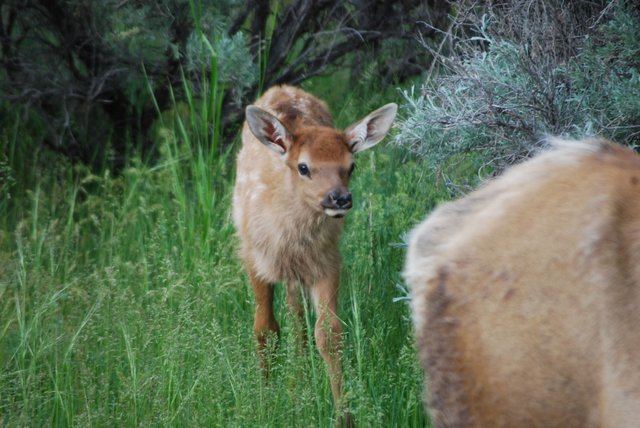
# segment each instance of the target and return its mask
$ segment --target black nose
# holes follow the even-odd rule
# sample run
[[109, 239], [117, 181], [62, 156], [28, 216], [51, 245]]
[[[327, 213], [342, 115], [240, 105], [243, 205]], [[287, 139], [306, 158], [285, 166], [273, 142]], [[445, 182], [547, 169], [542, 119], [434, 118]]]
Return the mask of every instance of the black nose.
[[341, 208], [347, 208], [351, 207], [352, 203], [352, 194], [348, 192], [339, 196], [336, 200], [336, 205]]
[[331, 190], [327, 195], [325, 199], [321, 204], [326, 208], [349, 209], [352, 205], [352, 194], [349, 192], [343, 192], [336, 190]]

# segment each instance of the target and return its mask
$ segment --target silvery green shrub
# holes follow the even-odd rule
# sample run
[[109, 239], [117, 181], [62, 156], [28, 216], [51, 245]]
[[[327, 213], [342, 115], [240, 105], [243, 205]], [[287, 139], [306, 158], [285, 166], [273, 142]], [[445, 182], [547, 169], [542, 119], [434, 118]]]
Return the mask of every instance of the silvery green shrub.
[[617, 2], [609, 5], [598, 18], [595, 26], [576, 41], [575, 53], [570, 55], [554, 53], [553, 47], [531, 38], [515, 38], [493, 26], [502, 24], [483, 14], [472, 37], [457, 37], [455, 48], [438, 58], [441, 65], [434, 77], [404, 93], [405, 102], [396, 142], [425, 160], [427, 165], [436, 170], [454, 155], [469, 154], [493, 171], [499, 171], [505, 167], [529, 156], [540, 148], [549, 134], [578, 138], [600, 135], [637, 148], [640, 142], [640, 17]]

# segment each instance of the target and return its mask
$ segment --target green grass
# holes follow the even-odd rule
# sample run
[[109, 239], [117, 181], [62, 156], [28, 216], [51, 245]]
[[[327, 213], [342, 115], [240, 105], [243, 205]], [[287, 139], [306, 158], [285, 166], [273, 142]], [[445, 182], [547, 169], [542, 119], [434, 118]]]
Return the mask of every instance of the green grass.
[[[230, 216], [230, 194], [233, 182], [233, 157], [237, 146], [223, 152], [203, 129], [201, 119], [216, 120], [218, 100], [214, 96], [203, 102], [189, 99], [183, 115], [177, 102], [174, 114], [164, 113], [156, 131], [162, 158], [150, 166], [134, 158], [120, 176], [114, 177], [107, 171], [97, 175], [36, 150], [37, 156], [24, 147], [34, 148], [39, 134], [18, 119], [0, 131], [2, 185], [0, 207], [0, 426], [331, 426], [335, 417], [325, 365], [312, 345], [302, 355], [297, 348], [292, 323], [284, 303], [284, 287], [277, 287], [276, 300], [283, 335], [274, 357], [272, 376], [266, 381], [260, 373], [252, 334], [253, 302], [252, 290], [235, 254], [237, 244]], [[424, 426], [429, 423], [422, 406], [422, 375], [415, 353], [406, 298], [400, 275], [404, 258], [401, 236], [447, 194], [420, 165], [405, 159], [405, 153], [385, 143], [357, 157], [358, 168], [351, 185], [355, 200], [342, 240], [343, 272], [339, 312], [345, 328], [344, 385], [351, 412], [360, 426]], [[379, 90], [373, 100], [362, 88], [341, 99], [336, 92], [315, 91], [333, 104], [338, 124], [344, 127], [390, 99]], [[307, 324], [310, 329], [314, 316], [309, 310]]]

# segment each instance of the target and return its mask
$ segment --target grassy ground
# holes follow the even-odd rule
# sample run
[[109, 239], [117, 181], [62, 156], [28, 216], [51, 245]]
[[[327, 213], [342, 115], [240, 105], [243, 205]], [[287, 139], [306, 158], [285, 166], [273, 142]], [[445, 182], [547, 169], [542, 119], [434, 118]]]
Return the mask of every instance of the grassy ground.
[[[253, 298], [251, 289], [235, 255], [236, 241], [230, 217], [230, 193], [233, 181], [233, 150], [213, 156], [174, 120], [158, 128], [164, 158], [150, 166], [134, 160], [121, 176], [98, 175], [30, 150], [37, 136], [18, 121], [0, 133], [1, 198], [0, 203], [0, 426], [330, 426], [335, 417], [327, 375], [322, 360], [313, 347], [301, 354], [297, 351], [281, 286], [276, 296], [283, 335], [275, 357], [273, 376], [264, 381], [259, 370], [252, 334]], [[360, 426], [425, 426], [428, 422], [421, 403], [422, 379], [413, 344], [405, 290], [400, 277], [404, 256], [401, 236], [447, 194], [428, 172], [391, 145], [383, 145], [358, 156], [352, 187], [355, 200], [342, 241], [343, 267], [340, 312], [345, 327], [344, 378], [350, 409]], [[344, 126], [397, 96], [393, 88], [372, 97], [367, 89], [349, 90], [318, 81], [307, 87], [331, 103], [338, 125]], [[313, 326], [313, 314], [308, 313], [308, 326]]]

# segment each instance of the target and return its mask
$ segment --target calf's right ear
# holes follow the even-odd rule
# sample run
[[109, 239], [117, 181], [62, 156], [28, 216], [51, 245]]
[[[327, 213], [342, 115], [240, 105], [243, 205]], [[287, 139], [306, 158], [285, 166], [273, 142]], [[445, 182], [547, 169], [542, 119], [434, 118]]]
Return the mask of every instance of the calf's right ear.
[[286, 154], [289, 150], [293, 141], [291, 134], [281, 122], [273, 115], [253, 105], [246, 107], [246, 119], [251, 131], [257, 139], [270, 149], [281, 155]]

